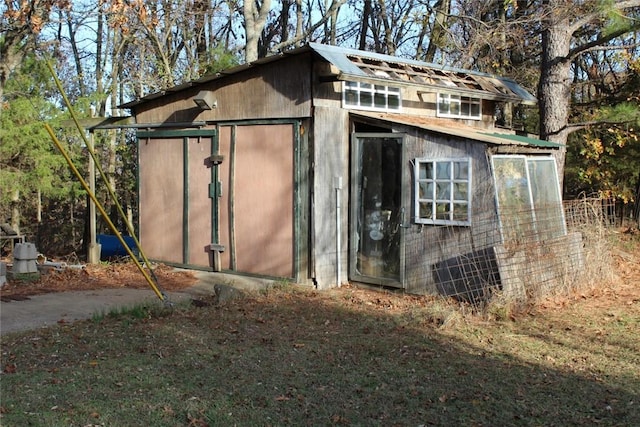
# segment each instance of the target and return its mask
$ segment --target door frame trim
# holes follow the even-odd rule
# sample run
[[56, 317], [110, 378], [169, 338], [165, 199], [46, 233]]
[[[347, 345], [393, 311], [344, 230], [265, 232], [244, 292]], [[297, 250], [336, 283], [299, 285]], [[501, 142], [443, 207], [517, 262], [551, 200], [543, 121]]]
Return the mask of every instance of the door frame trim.
[[[356, 242], [358, 241], [357, 224], [360, 201], [360, 197], [358, 193], [359, 183], [358, 179], [361, 174], [359, 160], [362, 146], [358, 138], [392, 138], [400, 141], [401, 149], [400, 168], [399, 172], [402, 176], [405, 159], [405, 134], [394, 132], [352, 132], [350, 140], [351, 147], [350, 154], [350, 185], [349, 192], [350, 196], [349, 221], [349, 279], [357, 282], [406, 289], [405, 271], [406, 265], [405, 254], [404, 217], [399, 225], [399, 280], [364, 275], [356, 271], [358, 249]], [[401, 212], [407, 213], [403, 205], [407, 189], [406, 183], [401, 176], [400, 205]]]

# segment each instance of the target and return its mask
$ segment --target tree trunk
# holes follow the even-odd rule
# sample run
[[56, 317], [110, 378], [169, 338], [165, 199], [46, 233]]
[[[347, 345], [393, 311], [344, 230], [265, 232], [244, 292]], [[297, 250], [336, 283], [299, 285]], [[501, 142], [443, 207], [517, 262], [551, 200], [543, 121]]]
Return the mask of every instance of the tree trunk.
[[448, 31], [447, 24], [448, 17], [450, 13], [451, 4], [451, 0], [439, 0], [434, 7], [436, 14], [427, 50], [425, 56], [425, 61], [430, 62], [434, 62], [435, 58], [436, 50], [443, 47], [446, 37]]
[[364, 0], [362, 17], [361, 18], [361, 24], [359, 40], [359, 50], [366, 50], [366, 36], [368, 31], [368, 27], [370, 16], [372, 11], [371, 0]]
[[16, 189], [13, 194], [12, 199], [11, 208], [12, 212], [11, 221], [11, 227], [17, 234], [21, 234], [20, 231], [21, 215], [20, 208], [20, 190]]
[[384, 53], [394, 56], [396, 53], [396, 49], [395, 44], [393, 40], [391, 28], [393, 24], [389, 20], [387, 13], [387, 6], [385, 0], [378, 0], [379, 7], [380, 19], [382, 22], [384, 35], [384, 39], [377, 50], [377, 52]]
[[[69, 43], [70, 43], [73, 55], [73, 59], [75, 64], [79, 87], [81, 96], [88, 96], [84, 80], [84, 75], [81, 55], [78, 48], [78, 44], [76, 40], [76, 29], [74, 26], [75, 21], [74, 20], [71, 13], [71, 10], [66, 10], [66, 20], [67, 28], [69, 35]], [[98, 62], [100, 59], [98, 57]]]
[[[540, 121], [540, 138], [546, 140], [566, 145], [568, 134], [568, 120], [570, 108], [571, 88], [570, 68], [571, 62], [569, 56], [571, 45], [572, 35], [568, 21], [563, 19], [554, 22], [551, 17], [542, 32], [542, 47], [541, 70], [538, 91], [538, 97]], [[558, 174], [561, 188], [563, 183], [564, 162], [566, 155], [566, 148], [562, 148], [557, 157]]]
[[256, 1], [243, 1], [243, 12], [245, 23], [246, 44], [245, 51], [245, 59], [247, 63], [252, 62], [258, 59], [258, 48], [260, 37], [265, 25], [268, 14], [271, 8], [271, 0], [264, 0], [260, 6]]

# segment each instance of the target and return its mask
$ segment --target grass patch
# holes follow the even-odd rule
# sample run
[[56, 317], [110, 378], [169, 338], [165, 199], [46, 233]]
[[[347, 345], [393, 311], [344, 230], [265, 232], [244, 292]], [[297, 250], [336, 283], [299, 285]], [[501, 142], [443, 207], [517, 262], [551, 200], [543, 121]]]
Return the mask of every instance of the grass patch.
[[345, 287], [321, 293], [283, 285], [224, 304], [156, 311], [138, 308], [105, 317], [99, 322], [90, 321], [2, 337], [1, 425], [6, 426], [49, 425], [151, 425], [155, 426], [300, 425], [576, 425], [640, 425], [640, 373], [639, 301], [587, 310], [578, 303], [563, 310], [550, 310], [511, 320], [489, 322], [462, 314], [443, 303], [425, 298], [389, 294]]
[[[97, 312], [93, 314], [91, 319], [94, 323], [98, 323], [102, 322], [106, 319], [111, 319], [123, 321], [131, 321], [149, 319], [153, 317], [159, 318], [169, 315], [174, 308], [167, 307], [152, 303], [141, 303], [136, 305], [115, 307], [106, 312]], [[180, 304], [179, 309], [184, 309], [184, 304]]]

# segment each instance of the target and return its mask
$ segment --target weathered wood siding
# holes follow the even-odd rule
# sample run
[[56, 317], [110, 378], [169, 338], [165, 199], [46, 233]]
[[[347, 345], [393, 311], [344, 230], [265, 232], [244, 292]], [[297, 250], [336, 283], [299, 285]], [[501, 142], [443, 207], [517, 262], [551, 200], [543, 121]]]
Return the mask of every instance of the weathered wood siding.
[[342, 178], [342, 188], [339, 193], [341, 198], [341, 251], [342, 274], [341, 281], [347, 281], [348, 249], [349, 163], [349, 123], [347, 111], [337, 108], [316, 107], [313, 126], [314, 153], [312, 219], [312, 252], [315, 278], [319, 288], [328, 288], [337, 284], [337, 260], [336, 191], [335, 186], [337, 178]]
[[[136, 122], [141, 123], [159, 123], [205, 121], [217, 121], [307, 117], [311, 116], [311, 54], [297, 56], [295, 61], [277, 61], [265, 64], [219, 79], [147, 102], [136, 108]], [[192, 100], [202, 89], [214, 92], [218, 107], [211, 110], [200, 110]]]
[[[403, 184], [406, 188], [403, 203], [410, 219], [408, 227], [404, 229], [405, 269], [405, 286], [410, 293], [438, 293], [435, 269], [437, 264], [449, 258], [493, 244], [498, 236], [495, 235], [497, 218], [495, 211], [492, 180], [486, 153], [486, 144], [450, 136], [436, 134], [403, 126], [395, 126], [394, 131], [405, 133], [404, 148], [405, 168]], [[468, 227], [435, 226], [415, 224], [413, 216], [414, 212], [413, 163], [414, 159], [423, 157], [435, 159], [466, 158], [470, 157], [472, 161], [472, 225]]]

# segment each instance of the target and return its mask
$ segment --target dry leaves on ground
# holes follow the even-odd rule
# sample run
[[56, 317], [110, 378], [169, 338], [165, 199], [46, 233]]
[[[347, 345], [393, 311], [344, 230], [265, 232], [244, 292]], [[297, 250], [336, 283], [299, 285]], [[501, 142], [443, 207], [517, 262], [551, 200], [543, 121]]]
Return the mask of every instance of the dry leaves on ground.
[[[149, 285], [141, 272], [133, 262], [119, 262], [107, 264], [89, 264], [80, 268], [70, 267], [64, 268], [58, 271], [54, 270], [41, 274], [37, 280], [11, 280], [0, 289], [0, 297], [13, 299], [46, 293], [114, 288], [138, 288], [143, 289], [149, 287]], [[152, 269], [163, 291], [179, 291], [195, 284], [197, 280], [193, 274], [184, 270], [178, 270], [173, 267], [162, 264], [158, 264]]]

